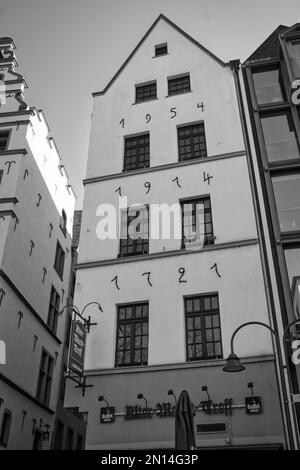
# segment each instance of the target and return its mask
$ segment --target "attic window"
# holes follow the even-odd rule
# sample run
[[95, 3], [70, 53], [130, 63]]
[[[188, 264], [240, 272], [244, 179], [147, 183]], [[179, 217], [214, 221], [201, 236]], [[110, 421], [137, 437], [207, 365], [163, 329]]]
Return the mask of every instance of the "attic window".
[[163, 43], [165, 44], [160, 44], [155, 46], [155, 57], [167, 54], [168, 52], [168, 50], [167, 43]]

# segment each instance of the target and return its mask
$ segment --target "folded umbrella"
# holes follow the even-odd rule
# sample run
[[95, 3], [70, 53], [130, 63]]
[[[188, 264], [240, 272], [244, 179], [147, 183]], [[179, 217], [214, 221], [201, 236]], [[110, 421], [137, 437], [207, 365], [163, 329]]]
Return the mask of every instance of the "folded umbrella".
[[180, 394], [177, 405], [176, 409], [175, 422], [175, 448], [178, 450], [191, 450], [196, 449], [194, 427], [194, 408], [189, 396], [188, 392], [184, 390]]

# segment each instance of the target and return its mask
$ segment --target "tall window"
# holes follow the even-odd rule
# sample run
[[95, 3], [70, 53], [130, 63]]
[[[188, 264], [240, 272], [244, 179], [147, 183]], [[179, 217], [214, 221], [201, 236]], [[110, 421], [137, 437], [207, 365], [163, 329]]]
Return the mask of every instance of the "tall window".
[[53, 358], [43, 349], [42, 354], [38, 382], [36, 397], [38, 401], [42, 403], [43, 405], [48, 406], [50, 401], [51, 388], [52, 384], [54, 364]]
[[12, 414], [10, 410], [6, 409], [5, 408], [3, 415], [1, 427], [0, 438], [0, 446], [5, 447], [7, 447], [9, 438], [10, 431], [12, 420]]
[[118, 306], [117, 329], [116, 360], [116, 367], [147, 365], [148, 361], [148, 303], [136, 303], [129, 305], [122, 305]]
[[186, 337], [187, 360], [190, 361], [206, 359], [222, 358], [222, 350], [221, 333], [219, 309], [218, 296], [217, 294], [211, 294], [209, 295], [201, 295], [185, 298]]
[[48, 318], [47, 323], [49, 327], [54, 334], [56, 334], [57, 328], [58, 318], [60, 303], [60, 297], [59, 295], [53, 286], [52, 287], [50, 297], [49, 309], [48, 314]]
[[287, 111], [280, 111], [266, 114], [261, 116], [261, 121], [265, 141], [267, 156], [270, 163], [287, 160], [299, 159], [299, 152], [291, 113], [288, 109]]
[[0, 151], [5, 151], [7, 148], [10, 131], [8, 130], [4, 130], [6, 131], [0, 131]]
[[121, 212], [120, 248], [120, 257], [147, 254], [149, 251], [149, 220], [148, 207], [143, 207], [141, 208], [129, 208]]
[[56, 422], [55, 428], [54, 445], [54, 449], [56, 450], [60, 450], [62, 449], [63, 437], [64, 429], [64, 425], [61, 421], [57, 419]]
[[149, 133], [145, 133], [134, 137], [129, 137], [125, 138], [124, 157], [124, 171], [130, 171], [138, 169], [145, 168], [150, 166], [150, 137]]
[[257, 101], [258, 104], [267, 104], [276, 103], [284, 101], [284, 91], [282, 76], [281, 72], [279, 67], [270, 67], [254, 70], [252, 74], [253, 78]]
[[203, 122], [195, 124], [186, 126], [178, 127], [177, 131], [178, 133], [178, 139], [179, 159], [180, 161], [193, 159], [207, 157], [207, 153], [206, 144], [204, 124]]
[[4, 170], [0, 170], [0, 184], [1, 184], [4, 172]]
[[294, 78], [300, 78], [300, 39], [288, 42], [288, 47], [291, 64], [294, 76]]
[[190, 80], [190, 74], [186, 74], [179, 77], [171, 78], [168, 79], [168, 94], [169, 96], [174, 95], [185, 93], [191, 91]]
[[210, 197], [205, 197], [181, 201], [182, 217], [182, 248], [191, 248], [205, 245], [214, 244], [214, 239], [211, 208]]
[[136, 85], [136, 103], [152, 100], [157, 98], [157, 85], [156, 81], [146, 84]]
[[59, 242], [57, 240], [57, 243], [55, 259], [54, 267], [61, 280], [63, 279], [63, 275], [65, 259], [65, 253], [61, 246]]
[[272, 177], [273, 187], [281, 232], [300, 231], [300, 173], [282, 173], [281, 175]]
[[[296, 246], [288, 247], [284, 247], [284, 252], [288, 277], [292, 299], [294, 314], [293, 318], [289, 318], [289, 322], [290, 322], [300, 317], [300, 246], [298, 243]], [[299, 330], [299, 323], [294, 327]]]

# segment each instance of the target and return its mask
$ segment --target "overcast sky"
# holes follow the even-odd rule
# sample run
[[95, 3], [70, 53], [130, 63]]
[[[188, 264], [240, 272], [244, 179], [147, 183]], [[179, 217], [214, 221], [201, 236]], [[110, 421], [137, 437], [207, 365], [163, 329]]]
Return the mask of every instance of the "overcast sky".
[[111, 0], [0, 0], [0, 36], [11, 36], [17, 45], [18, 71], [26, 78], [29, 88], [26, 92], [26, 101], [28, 105], [43, 109], [47, 118], [54, 138], [66, 167], [77, 196], [77, 208], [81, 208], [83, 192], [82, 180], [85, 176], [85, 172], [92, 106], [91, 92], [102, 90], [119, 67], [159, 14], [163, 13], [215, 54], [225, 61], [237, 58], [245, 60], [250, 54], [279, 24], [290, 26], [300, 21], [300, 0]]

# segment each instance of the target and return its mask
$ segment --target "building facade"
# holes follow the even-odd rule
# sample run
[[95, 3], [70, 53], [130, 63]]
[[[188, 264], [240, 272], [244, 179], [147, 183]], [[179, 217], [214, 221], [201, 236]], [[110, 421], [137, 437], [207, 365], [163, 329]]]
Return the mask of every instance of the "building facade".
[[[0, 360], [0, 449], [42, 449], [83, 446], [84, 434], [84, 424], [81, 418], [63, 409], [64, 375], [69, 324], [66, 312], [59, 313], [70, 299], [71, 235], [75, 197], [64, 166], [56, 147], [43, 112], [35, 108], [29, 108], [24, 100], [24, 90], [27, 86], [23, 76], [16, 72], [17, 60], [15, 54], [15, 44], [11, 38], [0, 38], [0, 68], [1, 90], [0, 128], [0, 341], [2, 354]], [[61, 427], [65, 425], [64, 435]]]
[[300, 166], [300, 94], [298, 90], [300, 83], [300, 25], [296, 23], [293, 27], [279, 26], [251, 55], [242, 66], [245, 89], [245, 101], [248, 105], [249, 115], [249, 125], [253, 132], [252, 150], [257, 157], [255, 163], [255, 172], [262, 189], [259, 202], [266, 212], [266, 230], [270, 237], [269, 258], [275, 269], [271, 287], [274, 293], [277, 316], [283, 327], [281, 335], [286, 331], [282, 346], [285, 351], [291, 387], [291, 405], [296, 424], [298, 447], [299, 445], [300, 411], [298, 398], [300, 379], [299, 361], [292, 361], [294, 349], [292, 341], [299, 341], [299, 323], [295, 323], [299, 318], [300, 292], [299, 288], [300, 256], [300, 174], [299, 170]]
[[[195, 428], [198, 447], [280, 447], [289, 445], [285, 430], [286, 424], [274, 355], [274, 345], [268, 330], [253, 324], [240, 331], [235, 340], [235, 349], [247, 368], [240, 374], [226, 374], [222, 369], [230, 350], [230, 340], [235, 329], [245, 322], [256, 321], [272, 324], [257, 222], [257, 216], [234, 77], [234, 61], [226, 64], [161, 14], [104, 90], [95, 94], [86, 177], [74, 303], [81, 308], [91, 301], [101, 302], [103, 314], [91, 309], [92, 326], [88, 335], [85, 356], [85, 375], [88, 387], [84, 394], [70, 382], [67, 386], [66, 406], [79, 406], [87, 421], [86, 449], [158, 449], [175, 448], [174, 407], [180, 392], [187, 389], [195, 406]], [[154, 215], [160, 204], [179, 210], [181, 236], [166, 236]], [[130, 223], [136, 219], [139, 235], [135, 240], [130, 237]], [[103, 236], [109, 225], [113, 235]], [[251, 390], [258, 399], [251, 402]], [[164, 211], [161, 222], [169, 220]], [[152, 234], [159, 225], [161, 229], [157, 235]]]

